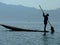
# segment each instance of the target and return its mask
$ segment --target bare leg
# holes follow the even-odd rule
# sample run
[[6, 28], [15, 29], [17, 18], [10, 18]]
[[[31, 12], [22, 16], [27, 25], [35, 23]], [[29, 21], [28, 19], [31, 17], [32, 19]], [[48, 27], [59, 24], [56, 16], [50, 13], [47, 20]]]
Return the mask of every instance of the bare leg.
[[44, 27], [44, 31], [46, 31], [46, 24]]
[[[46, 25], [44, 25], [44, 31], [47, 31], [46, 30]], [[45, 37], [46, 33], [47, 32], [44, 32], [43, 36], [44, 35]]]

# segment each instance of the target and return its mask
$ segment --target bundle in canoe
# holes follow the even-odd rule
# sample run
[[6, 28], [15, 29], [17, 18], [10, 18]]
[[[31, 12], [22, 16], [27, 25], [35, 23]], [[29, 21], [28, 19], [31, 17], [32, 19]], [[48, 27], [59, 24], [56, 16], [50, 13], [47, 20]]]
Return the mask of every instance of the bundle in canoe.
[[12, 31], [20, 31], [31, 32], [49, 32], [49, 31], [37, 30], [25, 29], [20, 28], [12, 26], [1, 24], [0, 25], [6, 28], [11, 30]]

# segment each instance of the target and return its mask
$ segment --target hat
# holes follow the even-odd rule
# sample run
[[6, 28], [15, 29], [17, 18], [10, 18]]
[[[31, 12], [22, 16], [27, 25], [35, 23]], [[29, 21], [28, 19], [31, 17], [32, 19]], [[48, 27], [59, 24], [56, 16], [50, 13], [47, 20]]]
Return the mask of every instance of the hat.
[[47, 16], [49, 16], [48, 12], [46, 15]]

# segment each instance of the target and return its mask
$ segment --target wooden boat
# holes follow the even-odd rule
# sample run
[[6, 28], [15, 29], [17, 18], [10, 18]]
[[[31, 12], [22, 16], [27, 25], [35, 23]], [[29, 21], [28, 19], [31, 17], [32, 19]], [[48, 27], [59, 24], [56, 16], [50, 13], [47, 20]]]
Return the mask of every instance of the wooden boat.
[[16, 27], [3, 24], [0, 24], [2, 26], [6, 28], [11, 30], [12, 31], [19, 31], [30, 32], [49, 32], [49, 31], [37, 30], [36, 30], [24, 29]]

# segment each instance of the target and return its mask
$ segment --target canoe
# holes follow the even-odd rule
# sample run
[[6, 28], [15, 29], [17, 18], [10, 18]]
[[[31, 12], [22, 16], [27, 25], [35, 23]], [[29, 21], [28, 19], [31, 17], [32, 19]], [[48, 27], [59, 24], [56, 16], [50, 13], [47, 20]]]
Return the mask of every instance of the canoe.
[[19, 31], [30, 32], [50, 32], [48, 31], [41, 30], [37, 30], [25, 29], [16, 27], [8, 25], [2, 24], [0, 24], [2, 26], [6, 28], [11, 30], [12, 31]]

